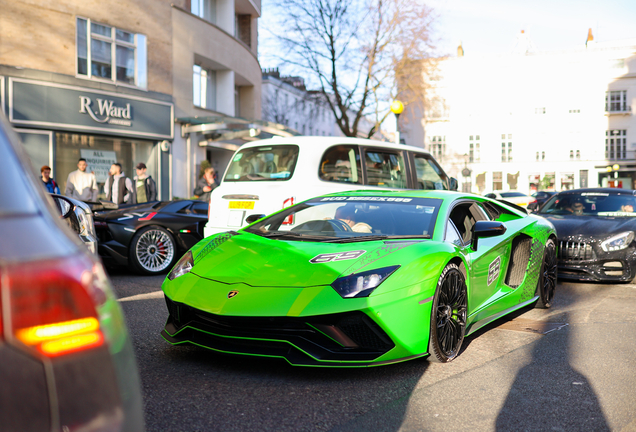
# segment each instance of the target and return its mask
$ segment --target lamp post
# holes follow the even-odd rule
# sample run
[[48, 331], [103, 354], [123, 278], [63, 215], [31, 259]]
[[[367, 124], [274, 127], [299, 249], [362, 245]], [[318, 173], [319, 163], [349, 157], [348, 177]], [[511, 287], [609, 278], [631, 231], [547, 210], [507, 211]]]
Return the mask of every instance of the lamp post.
[[403, 112], [404, 108], [404, 106], [402, 102], [398, 100], [395, 100], [391, 103], [390, 107], [391, 113], [392, 111], [395, 115], [396, 119], [396, 144], [400, 144], [399, 120], [399, 115]]

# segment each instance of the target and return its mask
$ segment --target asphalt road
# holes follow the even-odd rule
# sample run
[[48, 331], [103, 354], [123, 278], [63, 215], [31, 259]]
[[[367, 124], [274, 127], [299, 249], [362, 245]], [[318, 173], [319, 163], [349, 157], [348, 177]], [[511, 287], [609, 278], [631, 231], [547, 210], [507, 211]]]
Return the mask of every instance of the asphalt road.
[[142, 381], [147, 431], [450, 431], [636, 431], [636, 285], [577, 284], [560, 283], [553, 307], [549, 310], [529, 309], [510, 320], [497, 322], [466, 339], [462, 354], [451, 364], [436, 364], [420, 359], [389, 366], [350, 370], [293, 367], [282, 361], [242, 357], [221, 356], [198, 347], [171, 347], [159, 334], [168, 314], [159, 288], [164, 277], [144, 277], [111, 272], [112, 283], [124, 309], [135, 347]]

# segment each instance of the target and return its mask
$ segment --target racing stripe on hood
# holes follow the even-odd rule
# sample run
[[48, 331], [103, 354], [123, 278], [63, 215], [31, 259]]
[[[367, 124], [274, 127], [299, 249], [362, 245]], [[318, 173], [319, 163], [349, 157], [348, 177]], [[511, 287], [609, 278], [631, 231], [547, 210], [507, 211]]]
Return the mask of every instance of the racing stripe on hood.
[[352, 274], [360, 272], [366, 267], [370, 265], [374, 262], [383, 258], [393, 253], [412, 245], [421, 243], [420, 239], [415, 241], [398, 241], [385, 243], [380, 247], [368, 252], [361, 257], [342, 273], [342, 276], [346, 276]]

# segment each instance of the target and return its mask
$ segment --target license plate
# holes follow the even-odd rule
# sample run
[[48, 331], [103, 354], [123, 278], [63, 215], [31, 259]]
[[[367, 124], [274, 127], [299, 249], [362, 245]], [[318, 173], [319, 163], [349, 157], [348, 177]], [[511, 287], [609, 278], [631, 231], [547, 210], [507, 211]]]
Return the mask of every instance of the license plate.
[[254, 209], [254, 201], [230, 201], [229, 204], [229, 209], [250, 209], [248, 210]]

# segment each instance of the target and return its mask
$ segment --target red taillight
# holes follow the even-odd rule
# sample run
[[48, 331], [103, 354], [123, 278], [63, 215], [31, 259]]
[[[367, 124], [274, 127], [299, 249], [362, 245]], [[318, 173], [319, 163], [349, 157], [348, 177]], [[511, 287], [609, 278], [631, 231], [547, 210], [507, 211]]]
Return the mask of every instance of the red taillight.
[[96, 277], [94, 263], [88, 258], [80, 255], [59, 259], [9, 265], [5, 267], [0, 289], [3, 293], [2, 298], [9, 301], [4, 306], [4, 311], [9, 317], [6, 328], [15, 338], [24, 344], [36, 348], [43, 354], [51, 357], [99, 346], [104, 343], [95, 305], [105, 299], [102, 289], [94, 283]]
[[137, 220], [142, 221], [147, 221], [152, 219], [157, 213], [158, 212], [151, 212], [146, 216]]
[[[294, 201], [295, 201], [294, 197], [290, 197], [290, 198], [284, 200], [282, 208], [284, 209], [285, 208], [294, 205]], [[286, 217], [282, 223], [282, 225], [290, 225], [294, 223], [294, 215], [290, 215]]]

